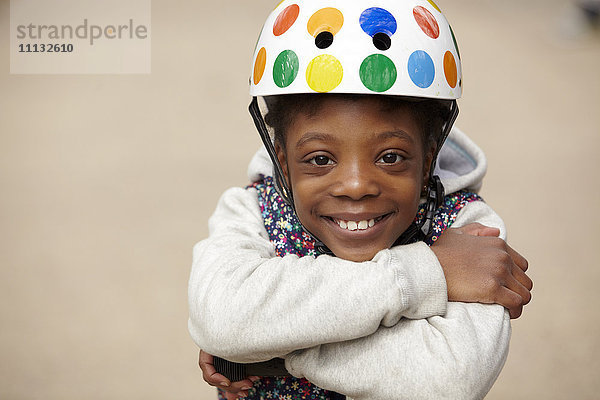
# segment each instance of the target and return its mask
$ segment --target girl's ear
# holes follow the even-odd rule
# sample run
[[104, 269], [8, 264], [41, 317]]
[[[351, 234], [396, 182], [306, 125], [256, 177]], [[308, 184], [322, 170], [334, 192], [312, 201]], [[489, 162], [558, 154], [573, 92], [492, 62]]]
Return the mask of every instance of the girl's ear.
[[275, 143], [275, 149], [279, 163], [280, 164], [285, 178], [289, 187], [290, 183], [287, 160], [286, 156], [285, 151], [279, 143]]

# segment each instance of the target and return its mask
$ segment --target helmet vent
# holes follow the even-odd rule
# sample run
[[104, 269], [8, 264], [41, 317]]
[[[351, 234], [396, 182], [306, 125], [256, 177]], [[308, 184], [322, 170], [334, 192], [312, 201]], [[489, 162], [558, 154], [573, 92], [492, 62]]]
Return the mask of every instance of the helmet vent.
[[315, 45], [320, 49], [325, 49], [331, 46], [333, 42], [334, 38], [334, 36], [331, 32], [327, 31], [323, 31], [316, 36], [315, 41]]
[[373, 36], [373, 43], [376, 48], [382, 51], [384, 51], [388, 50], [391, 46], [391, 40], [390, 36], [385, 33], [381, 32], [377, 33]]

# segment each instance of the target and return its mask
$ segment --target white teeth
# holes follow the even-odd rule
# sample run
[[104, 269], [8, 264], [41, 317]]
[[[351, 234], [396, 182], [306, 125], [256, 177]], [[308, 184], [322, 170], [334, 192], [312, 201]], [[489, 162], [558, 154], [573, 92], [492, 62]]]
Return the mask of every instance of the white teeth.
[[365, 230], [374, 226], [379, 219], [369, 219], [371, 220], [353, 221], [335, 220], [342, 229], [347, 229], [351, 231], [361, 230]]

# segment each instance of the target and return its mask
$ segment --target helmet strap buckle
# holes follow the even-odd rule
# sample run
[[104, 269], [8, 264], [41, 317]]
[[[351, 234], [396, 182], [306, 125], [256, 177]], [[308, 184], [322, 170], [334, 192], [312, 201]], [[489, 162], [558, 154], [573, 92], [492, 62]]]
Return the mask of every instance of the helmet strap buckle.
[[441, 206], [445, 195], [445, 191], [443, 185], [439, 176], [435, 175], [431, 177], [429, 186], [427, 192], [427, 198], [424, 221], [420, 231], [427, 237], [433, 233], [433, 221], [436, 210]]

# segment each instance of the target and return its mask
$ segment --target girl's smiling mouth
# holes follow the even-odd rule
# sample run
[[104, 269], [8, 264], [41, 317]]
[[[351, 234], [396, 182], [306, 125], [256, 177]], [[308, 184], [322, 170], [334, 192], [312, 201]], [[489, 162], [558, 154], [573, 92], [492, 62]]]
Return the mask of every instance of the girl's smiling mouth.
[[339, 229], [352, 232], [369, 231], [378, 225], [383, 221], [388, 219], [393, 213], [389, 212], [390, 213], [381, 214], [377, 216], [352, 215], [326, 216], [322, 217], [330, 223], [336, 224]]

